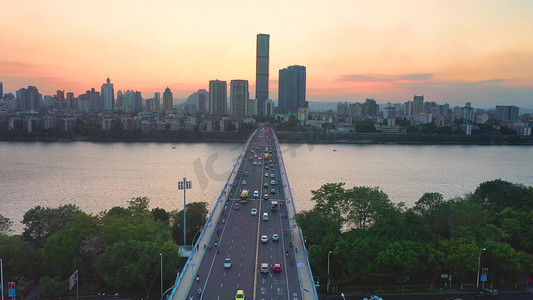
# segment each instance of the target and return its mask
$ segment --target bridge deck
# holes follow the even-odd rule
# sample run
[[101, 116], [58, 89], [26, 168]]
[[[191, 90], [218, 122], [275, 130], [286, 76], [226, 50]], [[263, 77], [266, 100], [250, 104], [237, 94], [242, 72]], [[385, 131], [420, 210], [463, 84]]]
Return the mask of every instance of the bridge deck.
[[[176, 285], [171, 294], [172, 299], [233, 299], [238, 290], [242, 290], [248, 299], [318, 299], [315, 290], [301, 232], [292, 219], [296, 211], [277, 138], [270, 128], [261, 127], [249, 137], [219, 197], [186, 265], [178, 277]], [[247, 203], [241, 203], [241, 194], [244, 189], [249, 191]], [[261, 272], [261, 264], [267, 264], [268, 268], [266, 273]], [[282, 272], [274, 272], [274, 264], [278, 264]], [[273, 210], [271, 201], [278, 201], [278, 207]], [[226, 259], [230, 259], [231, 267], [225, 266]], [[252, 209], [258, 210], [256, 216], [251, 213]], [[254, 191], [259, 191], [259, 197], [254, 197]], [[264, 213], [268, 214], [268, 220], [264, 220]], [[279, 236], [277, 242], [273, 239], [275, 235]], [[262, 241], [262, 236], [266, 236], [266, 242]], [[269, 155], [268, 159], [264, 157], [265, 153]], [[199, 274], [199, 280], [195, 279]]]

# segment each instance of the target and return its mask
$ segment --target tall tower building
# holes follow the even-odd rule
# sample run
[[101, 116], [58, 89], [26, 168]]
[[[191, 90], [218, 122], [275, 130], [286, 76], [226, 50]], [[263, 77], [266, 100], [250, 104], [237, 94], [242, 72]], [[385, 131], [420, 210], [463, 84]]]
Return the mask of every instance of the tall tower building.
[[295, 114], [298, 112], [298, 107], [308, 107], [306, 99], [306, 66], [293, 65], [279, 71], [279, 84], [278, 107], [282, 113]]
[[163, 95], [163, 105], [162, 110], [164, 111], [168, 111], [173, 109], [173, 95], [169, 87], [167, 87], [164, 92]]
[[3, 90], [3, 82], [0, 82], [0, 99], [3, 98], [4, 95]]
[[263, 115], [263, 110], [264, 102], [268, 99], [269, 95], [269, 34], [259, 34], [257, 35], [256, 58], [256, 94], [258, 113], [259, 115]]
[[210, 100], [209, 102], [211, 115], [216, 115], [221, 116], [227, 114], [227, 82], [225, 81], [213, 80], [209, 82], [209, 94]]
[[102, 85], [101, 90], [102, 110], [106, 111], [110, 111], [114, 109], [115, 101], [113, 84], [111, 83], [109, 78], [107, 78], [106, 83]]
[[246, 116], [248, 111], [247, 107], [249, 98], [249, 94], [248, 81], [246, 80], [232, 80], [230, 83], [230, 109], [231, 115], [236, 116]]

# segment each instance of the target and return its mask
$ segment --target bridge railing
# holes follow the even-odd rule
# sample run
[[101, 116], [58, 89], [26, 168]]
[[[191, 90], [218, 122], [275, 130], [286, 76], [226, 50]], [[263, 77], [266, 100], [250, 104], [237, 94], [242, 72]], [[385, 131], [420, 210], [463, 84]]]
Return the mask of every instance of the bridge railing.
[[242, 163], [246, 150], [257, 131], [257, 129], [252, 132], [252, 133], [243, 147], [224, 185], [212, 208], [211, 212], [203, 228], [197, 241], [193, 246], [192, 251], [187, 260], [181, 272], [178, 275], [174, 287], [169, 296], [170, 299], [185, 299], [188, 295], [196, 274], [194, 270], [196, 265], [199, 266], [208, 248], [209, 242], [214, 232], [214, 228], [219, 221], [220, 217], [223, 213], [223, 207], [231, 192], [232, 183], [237, 175], [237, 171]]
[[318, 299], [317, 293], [308, 257], [303, 234], [297, 225], [294, 217], [297, 212], [288, 177], [277, 136], [274, 132], [273, 136], [274, 136], [277, 148], [283, 187], [290, 222], [291, 232], [293, 236], [293, 245], [296, 251], [295, 258], [296, 265], [298, 269], [298, 275], [300, 282], [301, 292], [303, 299]]

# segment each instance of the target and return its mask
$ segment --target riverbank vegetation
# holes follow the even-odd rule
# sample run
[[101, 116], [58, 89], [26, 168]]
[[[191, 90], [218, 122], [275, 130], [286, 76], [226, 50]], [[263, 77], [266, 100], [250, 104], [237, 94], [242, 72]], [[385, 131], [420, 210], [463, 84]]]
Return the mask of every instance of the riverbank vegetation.
[[[5, 217], [0, 216], [0, 257], [3, 261], [5, 281], [16, 281], [17, 294], [25, 297], [38, 295], [42, 298], [48, 299], [60, 296], [75, 296], [75, 289], [69, 290], [68, 279], [75, 270], [79, 269], [80, 295], [95, 295], [100, 292], [136, 295], [145, 299], [159, 299], [160, 265], [161, 253], [164, 262], [163, 275], [164, 286], [168, 288], [173, 284], [186, 259], [179, 256], [177, 245], [183, 245], [183, 211], [168, 212], [160, 208], [149, 209], [149, 198], [139, 197], [130, 200], [127, 207], [115, 207], [95, 215], [85, 213], [76, 206], [71, 204], [53, 208], [37, 206], [26, 212], [23, 218], [24, 230], [22, 235], [11, 235], [10, 227], [13, 223]], [[208, 212], [206, 202], [187, 203], [188, 234], [186, 243], [191, 245], [194, 234], [205, 225]]]
[[401, 204], [393, 204], [385, 193], [377, 188], [365, 187], [346, 188], [343, 183], [328, 183], [312, 193], [312, 200], [316, 203], [313, 209], [299, 213], [295, 218], [307, 241], [309, 257], [314, 277], [321, 277], [322, 287], [326, 287], [328, 268], [328, 254], [330, 250], [330, 276], [333, 286], [342, 290], [373, 290], [382, 292], [431, 291], [449, 286], [451, 280], [441, 278], [442, 274], [451, 274], [453, 287], [467, 290], [475, 288], [479, 255], [481, 255], [481, 269], [487, 269], [487, 282], [483, 285], [498, 289], [525, 289], [529, 278], [533, 275], [533, 187], [527, 187], [500, 180], [483, 182], [473, 193], [447, 200], [439, 193], [426, 193], [410, 209]]

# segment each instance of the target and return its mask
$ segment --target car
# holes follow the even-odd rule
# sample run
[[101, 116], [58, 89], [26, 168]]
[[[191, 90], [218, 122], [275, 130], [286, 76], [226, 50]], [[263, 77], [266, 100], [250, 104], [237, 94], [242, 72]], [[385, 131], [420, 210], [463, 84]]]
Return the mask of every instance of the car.
[[269, 194], [265, 193], [263, 196], [264, 201], [265, 200], [268, 200], [269, 198]]
[[261, 238], [261, 242], [263, 243], [267, 243], [268, 242], [268, 238], [267, 235], [262, 235]]
[[270, 184], [273, 185], [277, 184], [276, 183], [275, 180], [271, 180]]
[[252, 208], [251, 211], [251, 215], [255, 216], [256, 214], [257, 216], [257, 209], [256, 208]]
[[226, 258], [224, 262], [224, 268], [231, 268], [231, 260], [230, 258]]
[[277, 234], [273, 234], [272, 237], [272, 241], [277, 242], [279, 239], [279, 235]]
[[371, 295], [367, 297], [362, 298], [364, 299], [362, 300], [383, 300], [382, 298], [376, 295]]
[[276, 273], [281, 273], [282, 271], [281, 265], [279, 263], [275, 263], [273, 266], [273, 272]]
[[257, 158], [257, 155], [255, 153], [254, 158]]
[[235, 210], [239, 210], [240, 208], [240, 204], [239, 203], [235, 203], [234, 208]]
[[269, 173], [267, 171], [265, 174], [265, 177], [268, 177], [269, 175]]
[[257, 166], [257, 161], [254, 161], [253, 164], [255, 166]]
[[258, 157], [258, 160], [262, 160], [262, 158], [260, 157]]
[[240, 300], [245, 299], [245, 295], [243, 290], [238, 290], [235, 297], [236, 300]]
[[256, 165], [261, 166], [262, 166], [262, 163], [261, 162], [257, 162], [259, 163]]
[[269, 267], [268, 263], [261, 263], [260, 270], [261, 273], [265, 274], [269, 273]]
[[249, 176], [249, 172], [245, 172], [244, 176]]
[[255, 198], [259, 198], [259, 191], [255, 190], [253, 193], [253, 197]]
[[254, 153], [256, 151], [253, 149], [252, 148], [251, 153]]
[[498, 296], [499, 294], [499, 292], [500, 291], [487, 288], [481, 288], [476, 295], [476, 297], [481, 298], [485, 297], [489, 297]]
[[247, 185], [247, 181], [245, 180], [243, 180], [241, 184], [243, 185]]
[[276, 189], [272, 188], [274, 189], [271, 189], [270, 193], [273, 194], [274, 194], [276, 193]]
[[263, 213], [263, 218], [262, 216], [263, 221], [268, 221], [269, 220], [269, 216], [268, 213]]
[[270, 175], [271, 178], [274, 178], [275, 176], [272, 172]]
[[269, 186], [268, 182], [265, 182], [264, 185], [265, 188], [268, 188]]
[[269, 166], [267, 165], [265, 165], [265, 169], [268, 170], [269, 168]]

